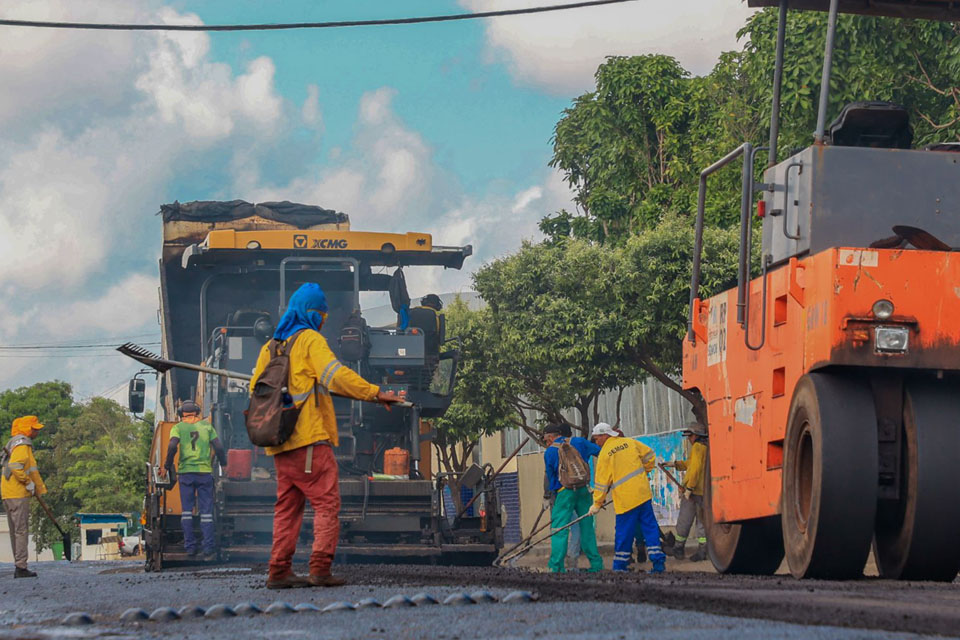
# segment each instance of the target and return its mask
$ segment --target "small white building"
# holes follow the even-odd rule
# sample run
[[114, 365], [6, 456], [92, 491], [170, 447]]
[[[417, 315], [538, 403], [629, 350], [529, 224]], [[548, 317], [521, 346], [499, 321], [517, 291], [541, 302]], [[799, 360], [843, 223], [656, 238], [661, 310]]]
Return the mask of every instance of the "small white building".
[[78, 513], [74, 515], [79, 520], [80, 534], [80, 555], [78, 559], [86, 561], [101, 560], [121, 560], [121, 555], [119, 545], [119, 539], [126, 535], [132, 514], [112, 513]]

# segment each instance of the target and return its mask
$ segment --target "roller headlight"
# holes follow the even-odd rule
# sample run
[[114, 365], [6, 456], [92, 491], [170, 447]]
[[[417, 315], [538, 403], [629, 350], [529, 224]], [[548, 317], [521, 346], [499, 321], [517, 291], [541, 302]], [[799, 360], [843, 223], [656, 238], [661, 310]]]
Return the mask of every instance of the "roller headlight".
[[873, 314], [877, 319], [885, 320], [891, 317], [894, 311], [894, 306], [892, 302], [886, 299], [876, 300], [872, 307]]
[[254, 240], [247, 243], [246, 248], [249, 249], [259, 249], [261, 248], [261, 244], [257, 241]]
[[877, 352], [884, 353], [906, 353], [908, 348], [909, 332], [909, 328], [905, 327], [884, 327], [883, 326], [875, 328], [875, 347]]

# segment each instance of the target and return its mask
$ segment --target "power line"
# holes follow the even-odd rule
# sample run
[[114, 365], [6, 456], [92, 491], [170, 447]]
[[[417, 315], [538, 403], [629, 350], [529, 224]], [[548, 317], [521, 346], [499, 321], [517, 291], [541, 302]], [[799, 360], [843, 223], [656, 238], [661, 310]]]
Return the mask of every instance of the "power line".
[[[113, 349], [122, 345], [124, 342], [112, 342], [108, 343], [84, 344], [53, 344], [45, 345], [41, 344], [27, 345], [0, 345], [0, 351], [24, 351], [41, 350], [45, 351], [66, 350], [105, 349]], [[138, 343], [144, 345], [159, 345], [161, 341], [151, 341]]]
[[34, 353], [28, 354], [14, 354], [4, 353], [0, 354], [0, 359], [42, 359], [63, 358], [67, 359], [78, 358], [94, 358], [119, 357], [124, 354], [109, 352], [101, 353], [56, 353], [38, 354]]
[[248, 24], [200, 25], [99, 23], [63, 22], [0, 19], [0, 26], [64, 29], [131, 31], [259, 31], [305, 29], [316, 29], [371, 26], [389, 26], [444, 22], [543, 13], [633, 2], [637, 0], [587, 0], [574, 3], [471, 13], [403, 18], [316, 22]]
[[[147, 337], [156, 337], [158, 332], [154, 331], [123, 337], [108, 336], [108, 338], [92, 339], [78, 339], [62, 341], [56, 341], [45, 343], [32, 343], [12, 345], [0, 345], [0, 348], [15, 347], [41, 347], [78, 346], [118, 346], [123, 343], [136, 340]], [[110, 338], [111, 342], [105, 342], [103, 341]]]

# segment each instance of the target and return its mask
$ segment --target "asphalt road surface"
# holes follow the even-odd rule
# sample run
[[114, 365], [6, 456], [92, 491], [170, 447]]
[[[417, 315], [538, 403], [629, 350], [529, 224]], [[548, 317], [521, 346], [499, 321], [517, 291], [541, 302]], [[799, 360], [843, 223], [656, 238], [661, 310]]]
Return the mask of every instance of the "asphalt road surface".
[[[270, 591], [263, 588], [264, 566], [234, 566], [145, 574], [137, 563], [59, 563], [34, 564], [41, 577], [35, 580], [12, 580], [12, 565], [0, 565], [0, 638], [225, 638], [365, 638], [461, 640], [485, 638], [645, 638], [693, 640], [697, 638], [746, 640], [754, 638], [905, 638], [960, 635], [960, 584], [894, 583], [873, 578], [841, 583], [794, 580], [788, 577], [750, 578], [691, 572], [661, 575], [571, 573], [559, 576], [516, 569], [382, 565], [350, 565], [336, 568], [351, 584], [341, 588]], [[442, 601], [453, 593], [486, 591], [500, 600], [516, 589], [536, 594], [536, 602], [425, 606], [385, 609], [377, 606], [351, 611], [256, 614], [249, 617], [122, 622], [119, 617], [130, 607], [151, 611], [163, 607], [253, 604], [262, 609], [279, 600], [294, 605], [309, 603], [321, 608], [338, 601], [357, 603], [368, 597], [383, 603], [393, 596], [427, 593]], [[78, 611], [90, 614], [93, 624], [64, 624], [65, 617]]]

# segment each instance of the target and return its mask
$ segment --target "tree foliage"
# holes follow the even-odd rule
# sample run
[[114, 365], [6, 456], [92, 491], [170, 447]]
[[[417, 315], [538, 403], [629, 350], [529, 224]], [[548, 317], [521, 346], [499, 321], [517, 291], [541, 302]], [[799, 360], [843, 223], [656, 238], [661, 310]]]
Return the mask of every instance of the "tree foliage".
[[456, 340], [456, 347], [461, 354], [453, 400], [445, 415], [432, 421], [436, 432], [433, 442], [442, 471], [450, 474], [448, 482], [455, 505], [461, 509], [459, 475], [472, 463], [473, 454], [482, 437], [498, 432], [515, 424], [513, 409], [507, 400], [510, 381], [502, 374], [495, 356], [499, 352], [491, 329], [488, 310], [471, 310], [461, 298], [457, 297], [445, 310], [447, 336]]
[[[558, 243], [524, 244], [518, 252], [489, 264], [475, 273], [475, 286], [489, 306], [498, 363], [515, 381], [506, 387], [516, 408], [540, 412], [548, 421], [563, 420], [562, 411], [571, 406], [579, 412], [579, 425], [583, 434], [598, 418], [598, 399], [603, 392], [621, 390], [650, 374], [679, 392], [684, 393], [674, 378], [679, 371], [682, 339], [685, 333], [692, 259], [693, 230], [686, 219], [670, 213], [656, 228], [637, 232], [620, 247], [605, 246], [574, 238]], [[739, 233], [711, 227], [705, 229], [701, 295], [707, 296], [724, 290], [735, 284]]]
[[637, 379], [636, 369], [618, 358], [618, 353], [610, 348], [617, 340], [617, 320], [602, 303], [612, 295], [618, 254], [599, 245], [581, 241], [571, 241], [558, 244], [524, 244], [520, 251], [486, 265], [474, 274], [474, 285], [488, 305], [497, 352], [498, 366], [513, 379], [509, 399], [519, 416], [525, 411], [539, 412], [546, 421], [564, 421], [562, 410], [573, 406], [580, 413], [580, 427], [586, 429], [599, 396], [604, 390], [628, 385]]
[[[690, 215], [695, 211], [698, 172], [744, 142], [767, 144], [778, 11], [770, 9], [753, 14], [739, 34], [744, 44], [741, 50], [723, 54], [710, 75], [692, 78], [673, 58], [661, 55], [609, 58], [596, 72], [596, 89], [577, 97], [555, 127], [553, 166], [560, 170], [574, 192], [575, 212], [563, 210], [542, 220], [541, 228], [551, 240], [571, 236], [607, 244], [622, 244], [632, 234], [656, 226], [669, 212]], [[861, 100], [888, 100], [904, 105], [912, 115], [916, 146], [960, 137], [960, 25], [950, 23], [843, 15], [839, 17], [828, 117], [835, 117], [845, 103]], [[789, 12], [781, 108], [780, 159], [812, 142], [820, 84], [826, 17], [822, 12]], [[712, 175], [706, 205], [706, 219], [710, 225], [725, 227], [738, 225], [740, 176], [734, 169]]]

